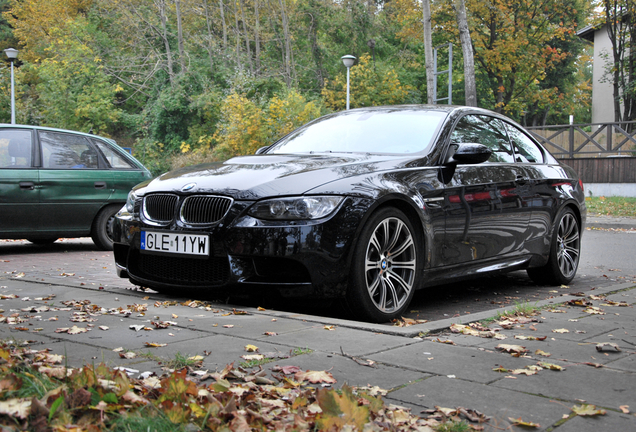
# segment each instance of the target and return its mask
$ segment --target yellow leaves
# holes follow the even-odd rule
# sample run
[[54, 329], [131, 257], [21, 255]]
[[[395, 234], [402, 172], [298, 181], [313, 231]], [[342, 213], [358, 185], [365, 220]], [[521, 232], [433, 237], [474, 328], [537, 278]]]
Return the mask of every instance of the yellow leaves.
[[295, 380], [300, 382], [305, 381], [316, 384], [317, 383], [321, 383], [334, 384], [337, 382], [330, 372], [326, 371], [312, 371], [308, 370], [304, 372], [297, 372], [294, 376]]
[[340, 430], [347, 425], [353, 425], [359, 430], [363, 430], [365, 425], [369, 420], [369, 408], [365, 406], [359, 406], [356, 398], [353, 396], [351, 388], [345, 385], [343, 386], [341, 394], [328, 390], [319, 390], [317, 394], [317, 400], [322, 411], [316, 418], [316, 424], [320, 430]]
[[[370, 55], [366, 54], [360, 57], [358, 64], [350, 68], [350, 102], [351, 108], [384, 105], [391, 105], [403, 103], [411, 87], [402, 85], [394, 69], [383, 65], [372, 65]], [[327, 81], [322, 91], [322, 95], [326, 106], [335, 110], [343, 110], [346, 106], [346, 74], [340, 74], [332, 81]]]
[[248, 352], [258, 352], [258, 350], [259, 350], [257, 346], [250, 344], [249, 344], [245, 346], [245, 351]]
[[510, 422], [511, 421], [513, 426], [518, 426], [535, 428], [539, 428], [541, 424], [531, 422], [523, 421], [520, 417], [516, 419], [509, 417]]
[[606, 411], [603, 409], [597, 409], [595, 405], [584, 404], [572, 407], [572, 411], [579, 416], [587, 416], [606, 415]]

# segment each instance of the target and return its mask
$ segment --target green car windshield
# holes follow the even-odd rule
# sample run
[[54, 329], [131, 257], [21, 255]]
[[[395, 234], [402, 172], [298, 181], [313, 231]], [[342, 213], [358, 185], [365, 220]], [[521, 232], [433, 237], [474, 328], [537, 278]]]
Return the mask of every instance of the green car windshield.
[[331, 152], [407, 154], [424, 152], [428, 150], [447, 113], [439, 111], [426, 111], [418, 109], [397, 109], [393, 110], [357, 110], [324, 117], [293, 132], [272, 146], [266, 153], [270, 154], [323, 153]]

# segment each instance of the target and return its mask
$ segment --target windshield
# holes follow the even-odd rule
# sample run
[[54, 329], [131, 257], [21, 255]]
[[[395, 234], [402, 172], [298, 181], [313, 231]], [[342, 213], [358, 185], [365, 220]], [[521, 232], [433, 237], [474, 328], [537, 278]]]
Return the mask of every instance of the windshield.
[[428, 149], [447, 113], [438, 111], [431, 111], [400, 109], [389, 111], [353, 111], [341, 113], [335, 116], [328, 116], [295, 131], [277, 143], [266, 152], [270, 154], [313, 153], [333, 152], [372, 153], [384, 153], [401, 154], [422, 152]]

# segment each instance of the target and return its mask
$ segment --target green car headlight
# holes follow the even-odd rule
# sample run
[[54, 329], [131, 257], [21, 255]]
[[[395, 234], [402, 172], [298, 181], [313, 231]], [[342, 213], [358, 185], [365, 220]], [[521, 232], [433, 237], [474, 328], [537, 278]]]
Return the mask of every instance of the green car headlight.
[[260, 219], [283, 220], [309, 220], [322, 218], [331, 214], [338, 206], [342, 201], [344, 197], [336, 196], [310, 196], [308, 197], [299, 197], [268, 199], [255, 203], [248, 212], [252, 216]]

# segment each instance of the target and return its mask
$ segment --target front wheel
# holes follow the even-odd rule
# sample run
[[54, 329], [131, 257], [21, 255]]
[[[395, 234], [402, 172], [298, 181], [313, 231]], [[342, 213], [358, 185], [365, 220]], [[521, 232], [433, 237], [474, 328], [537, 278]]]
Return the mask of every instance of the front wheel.
[[360, 319], [375, 322], [386, 322], [400, 317], [408, 306], [416, 288], [419, 275], [418, 244], [413, 226], [403, 212], [393, 208], [385, 208], [372, 215], [363, 229], [353, 257], [351, 278], [346, 300], [350, 310]]
[[122, 205], [116, 204], [107, 206], [100, 211], [94, 220], [91, 232], [91, 238], [97, 247], [102, 250], [113, 250], [113, 235], [112, 226], [117, 212], [121, 209]]
[[550, 247], [550, 254], [548, 262], [543, 267], [527, 269], [527, 271], [532, 280], [538, 283], [543, 284], [556, 285], [567, 284], [572, 281], [577, 271], [579, 262], [581, 242], [580, 224], [572, 209], [566, 208], [557, 217], [553, 235]]

